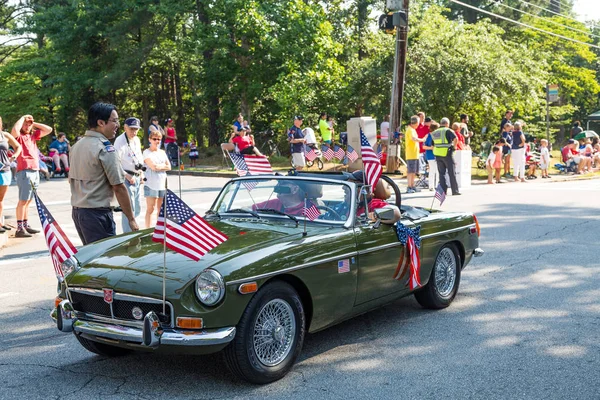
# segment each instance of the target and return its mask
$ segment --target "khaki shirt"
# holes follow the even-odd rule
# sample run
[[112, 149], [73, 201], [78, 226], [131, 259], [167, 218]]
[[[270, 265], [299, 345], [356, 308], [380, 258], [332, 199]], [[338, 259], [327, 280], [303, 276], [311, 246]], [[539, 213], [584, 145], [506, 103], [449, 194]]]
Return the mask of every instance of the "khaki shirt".
[[70, 163], [69, 180], [71, 191], [71, 206], [81, 208], [96, 208], [109, 207], [114, 197], [113, 185], [123, 184], [125, 179], [124, 172], [121, 166], [119, 156], [114, 147], [103, 134], [88, 130], [83, 138], [78, 141], [72, 148], [70, 154]]

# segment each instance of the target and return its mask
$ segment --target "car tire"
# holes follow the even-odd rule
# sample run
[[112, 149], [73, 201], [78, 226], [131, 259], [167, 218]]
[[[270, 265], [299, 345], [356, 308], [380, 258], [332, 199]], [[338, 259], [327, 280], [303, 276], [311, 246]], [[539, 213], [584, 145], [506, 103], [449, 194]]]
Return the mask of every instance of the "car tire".
[[[282, 378], [289, 372], [301, 351], [305, 335], [306, 319], [302, 302], [298, 294], [293, 287], [284, 282], [275, 281], [266, 285], [252, 298], [238, 324], [236, 336], [224, 351], [225, 362], [232, 373], [239, 378], [255, 384], [265, 384]], [[257, 345], [256, 341], [261, 341], [260, 337], [265, 337], [264, 342]], [[275, 312], [278, 316], [277, 321], [271, 318]], [[261, 328], [269, 335], [260, 335]], [[277, 323], [277, 327], [273, 327], [273, 322]]]
[[130, 354], [133, 350], [126, 349], [119, 347], [96, 342], [83, 338], [81, 335], [75, 334], [75, 336], [81, 345], [87, 350], [91, 352], [102, 356], [109, 357], [117, 357], [124, 356]]
[[439, 251], [428, 282], [422, 289], [414, 293], [414, 295], [418, 303], [425, 308], [434, 309], [441, 309], [449, 306], [455, 297], [459, 287], [461, 272], [460, 258], [455, 246], [451, 244], [446, 244]]

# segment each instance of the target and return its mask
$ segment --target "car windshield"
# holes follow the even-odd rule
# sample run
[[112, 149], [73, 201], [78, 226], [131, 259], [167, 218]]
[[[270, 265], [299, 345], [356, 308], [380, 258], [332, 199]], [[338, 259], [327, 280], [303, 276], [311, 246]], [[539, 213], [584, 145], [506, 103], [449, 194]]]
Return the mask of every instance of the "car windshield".
[[307, 214], [309, 219], [321, 223], [335, 223], [344, 224], [348, 219], [352, 205], [351, 196], [352, 198], [351, 187], [347, 184], [340, 182], [328, 182], [313, 180], [291, 179], [282, 177], [273, 179], [239, 180], [228, 183], [221, 193], [219, 198], [211, 210], [222, 216], [229, 214], [245, 214], [249, 217], [290, 219], [296, 222], [304, 220]]

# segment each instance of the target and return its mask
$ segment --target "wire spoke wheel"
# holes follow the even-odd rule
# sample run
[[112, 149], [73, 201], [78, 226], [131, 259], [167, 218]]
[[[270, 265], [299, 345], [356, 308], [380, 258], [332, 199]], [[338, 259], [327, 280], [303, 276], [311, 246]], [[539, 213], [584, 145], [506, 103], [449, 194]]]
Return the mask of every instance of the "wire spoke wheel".
[[270, 367], [275, 366], [282, 362], [288, 355], [292, 349], [292, 345], [296, 334], [296, 321], [293, 310], [289, 303], [281, 299], [273, 299], [263, 306], [259, 312], [256, 319], [252, 341], [255, 355], [262, 364]]
[[456, 258], [453, 252], [450, 248], [443, 248], [440, 252], [436, 260], [434, 278], [436, 291], [443, 297], [447, 297], [453, 291], [457, 275], [457, 265]]

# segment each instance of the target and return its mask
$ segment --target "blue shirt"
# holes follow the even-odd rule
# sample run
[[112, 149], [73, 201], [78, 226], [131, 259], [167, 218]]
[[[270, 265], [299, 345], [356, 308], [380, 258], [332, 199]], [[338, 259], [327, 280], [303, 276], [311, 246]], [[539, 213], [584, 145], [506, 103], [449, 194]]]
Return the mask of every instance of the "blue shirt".
[[[524, 148], [524, 144], [521, 138], [524, 132], [520, 131], [513, 131], [512, 141], [512, 145], [511, 147], [513, 150], [518, 149]], [[520, 145], [523, 144], [523, 146]]]
[[240, 132], [240, 134], [242, 130], [242, 126], [240, 122], [236, 120], [233, 124], [233, 126], [237, 127], [237, 132]]
[[[288, 133], [288, 136], [292, 139], [303, 139], [304, 135], [301, 128], [299, 128], [294, 125], [290, 129]], [[302, 153], [304, 150], [304, 143], [292, 143], [291, 148], [292, 146], [292, 153]]]
[[68, 151], [68, 145], [66, 141], [62, 142], [61, 142], [56, 139], [50, 144], [49, 149], [56, 149], [59, 154], [66, 154]]
[[[425, 150], [426, 159], [429, 160], [435, 160], [435, 156], [433, 152], [433, 150]], [[433, 139], [431, 135], [429, 134], [428, 134], [424, 143], [425, 146], [432, 146], [433, 144]]]

